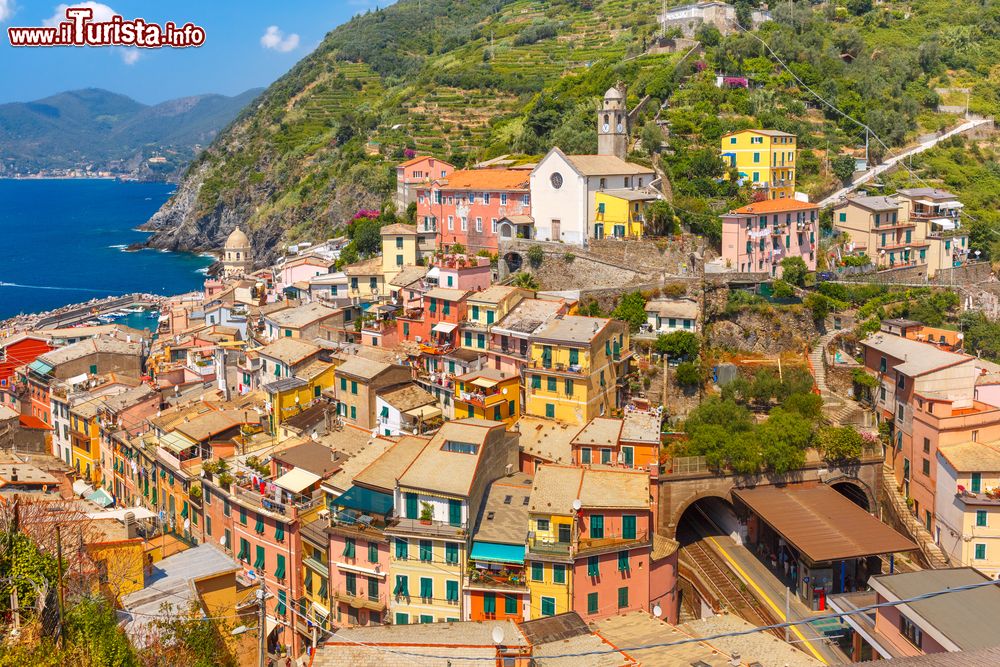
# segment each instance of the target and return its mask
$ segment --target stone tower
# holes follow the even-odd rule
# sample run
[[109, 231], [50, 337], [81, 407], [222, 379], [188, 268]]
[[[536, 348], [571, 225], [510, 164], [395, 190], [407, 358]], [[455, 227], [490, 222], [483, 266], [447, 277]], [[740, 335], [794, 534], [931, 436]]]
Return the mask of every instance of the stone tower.
[[628, 146], [628, 118], [624, 94], [618, 86], [612, 86], [605, 94], [602, 107], [598, 111], [598, 154], [616, 156], [622, 159], [626, 158]]
[[251, 245], [247, 235], [237, 226], [226, 240], [223, 257], [223, 277], [234, 277], [249, 274], [252, 270], [253, 265]]

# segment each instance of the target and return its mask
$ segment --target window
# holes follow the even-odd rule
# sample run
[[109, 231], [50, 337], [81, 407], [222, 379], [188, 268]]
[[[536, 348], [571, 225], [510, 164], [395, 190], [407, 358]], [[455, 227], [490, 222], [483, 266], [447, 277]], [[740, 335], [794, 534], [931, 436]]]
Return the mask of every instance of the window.
[[623, 551], [618, 553], [618, 570], [621, 572], [626, 572], [630, 571], [629, 556], [628, 551]]
[[451, 564], [453, 565], [458, 563], [458, 545], [454, 543], [447, 543], [445, 546], [445, 560], [447, 564]]
[[424, 562], [428, 562], [432, 561], [433, 555], [433, 550], [431, 540], [419, 540], [419, 559]]
[[395, 538], [395, 556], [397, 559], [404, 560], [408, 559], [408, 542], [406, 538]]
[[276, 568], [274, 574], [275, 578], [282, 581], [285, 577], [286, 569], [286, 560], [284, 555], [278, 553]]
[[567, 544], [570, 542], [571, 534], [571, 524], [559, 524], [558, 529], [558, 542], [562, 544]]
[[636, 539], [636, 515], [623, 515], [622, 520], [622, 537], [625, 539]]
[[974, 558], [977, 560], [985, 560], [987, 556], [987, 545], [983, 543], [975, 543]]
[[351, 381], [351, 392], [353, 395], [357, 395], [358, 391], [358, 385], [356, 381]]
[[601, 448], [601, 462], [603, 465], [607, 465], [611, 463], [611, 449], [607, 448]]
[[599, 560], [599, 556], [589, 556], [587, 564], [587, 575], [591, 577], [600, 577]]
[[987, 527], [987, 511], [983, 510], [976, 510], [976, 526], [981, 527]]
[[474, 443], [468, 443], [450, 440], [446, 440], [442, 447], [442, 451], [465, 454], [476, 454], [478, 450], [478, 445]]
[[420, 577], [420, 598], [426, 601], [431, 601], [433, 598], [433, 579], [428, 577]]
[[244, 538], [240, 538], [240, 549], [238, 553], [238, 559], [245, 562], [249, 563], [250, 550], [250, 546], [248, 541]]
[[981, 473], [972, 473], [971, 477], [970, 488], [973, 493], [979, 493], [981, 490]]
[[887, 371], [887, 361], [885, 357], [881, 357], [880, 362], [879, 368], [879, 372], [884, 373]]
[[505, 600], [504, 608], [505, 614], [509, 615], [518, 613], [518, 600], [517, 596], [513, 595], [504, 595], [504, 602]]
[[261, 545], [256, 545], [256, 554], [254, 562], [254, 569], [264, 570], [266, 562], [265, 557], [265, 548]]
[[531, 384], [531, 389], [541, 389], [541, 376], [537, 375], [532, 375]]
[[591, 464], [591, 448], [582, 448], [580, 454], [580, 463], [586, 465]]
[[930, 451], [930, 442], [929, 438], [925, 437], [923, 439], [923, 452], [925, 453], [929, 453]]
[[459, 599], [458, 582], [454, 580], [448, 580], [446, 583], [446, 602], [457, 603]]
[[922, 643], [922, 630], [906, 617], [900, 614], [900, 633], [916, 647], [920, 648]]
[[495, 615], [496, 611], [496, 594], [493, 592], [484, 593], [483, 600], [483, 612], [487, 615]]
[[379, 601], [379, 579], [375, 577], [367, 577], [368, 587], [368, 599], [372, 601]]
[[536, 522], [536, 527], [538, 532], [548, 532], [550, 529], [550, 521], [547, 519], [538, 519]]
[[590, 538], [604, 538], [604, 515], [592, 515], [590, 518]]
[[555, 615], [555, 598], [551, 597], [544, 597], [544, 595], [541, 599], [541, 612], [542, 616], [551, 616]]
[[930, 476], [930, 463], [929, 459], [922, 459], [922, 472], [924, 476]]
[[628, 587], [622, 587], [618, 589], [618, 608], [621, 609], [629, 607], [629, 591]]
[[550, 376], [545, 379], [547, 379], [546, 390], [550, 392], [556, 392], [557, 381], [555, 377]]
[[355, 538], [345, 537], [345, 545], [342, 554], [344, 557], [353, 559], [355, 556]]
[[396, 597], [409, 597], [408, 582], [408, 577], [405, 575], [397, 575], [395, 586], [393, 590], [393, 595]]
[[562, 564], [553, 564], [553, 583], [558, 584], [565, 584], [566, 580], [566, 566]]
[[368, 562], [375, 563], [379, 562], [378, 553], [378, 548], [377, 543], [371, 542], [368, 545]]
[[476, 221], [476, 231], [478, 232], [482, 232], [482, 218], [477, 216]]
[[245, 526], [247, 523], [247, 512], [246, 508], [241, 506], [240, 508], [239, 517], [240, 524]]
[[544, 581], [544, 567], [543, 563], [539, 562], [532, 562], [531, 567], [531, 580], [538, 582]]
[[462, 504], [460, 500], [453, 499], [449, 499], [449, 524], [453, 526], [460, 526], [462, 522]]
[[404, 613], [398, 613], [398, 611], [395, 615], [395, 625], [404, 625], [408, 624], [408, 614]]

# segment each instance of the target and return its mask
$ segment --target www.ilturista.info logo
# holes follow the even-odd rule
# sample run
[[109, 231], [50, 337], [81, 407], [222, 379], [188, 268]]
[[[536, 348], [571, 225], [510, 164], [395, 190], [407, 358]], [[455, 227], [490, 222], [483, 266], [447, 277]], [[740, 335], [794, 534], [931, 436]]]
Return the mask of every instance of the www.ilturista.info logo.
[[11, 27], [7, 29], [10, 44], [15, 47], [44, 46], [124, 46], [144, 48], [156, 48], [167, 47], [180, 48], [201, 46], [205, 40], [205, 30], [189, 22], [180, 27], [170, 21], [162, 25], [147, 22], [140, 18], [128, 20], [119, 15], [112, 16], [108, 21], [92, 22], [93, 10], [88, 7], [68, 7], [65, 12], [67, 20], [51, 27]]

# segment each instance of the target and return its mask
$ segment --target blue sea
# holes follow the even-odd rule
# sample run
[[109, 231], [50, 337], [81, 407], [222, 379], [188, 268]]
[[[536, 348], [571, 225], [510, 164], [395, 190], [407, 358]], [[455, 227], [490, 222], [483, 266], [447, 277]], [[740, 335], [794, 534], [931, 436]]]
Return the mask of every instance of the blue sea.
[[150, 249], [125, 253], [125, 246], [147, 239], [148, 233], [136, 231], [168, 198], [175, 186], [171, 184], [72, 179], [60, 180], [0, 180], [0, 320], [20, 313], [43, 311], [94, 298], [138, 292], [172, 295], [200, 288], [204, 279], [204, 271], [214, 260], [194, 254], [165, 252]]

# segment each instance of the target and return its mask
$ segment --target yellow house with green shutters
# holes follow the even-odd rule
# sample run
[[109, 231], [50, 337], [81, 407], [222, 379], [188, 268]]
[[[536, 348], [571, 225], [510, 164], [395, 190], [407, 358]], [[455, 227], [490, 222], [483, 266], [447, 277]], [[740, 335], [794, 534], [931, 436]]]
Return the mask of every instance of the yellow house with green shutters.
[[525, 414], [583, 425], [595, 417], [609, 415], [621, 408], [623, 383], [630, 370], [631, 355], [628, 325], [622, 321], [604, 318], [577, 316], [556, 317], [532, 335], [530, 341], [530, 359], [524, 371]]
[[594, 218], [591, 224], [590, 234], [592, 238], [599, 239], [607, 237], [641, 239], [643, 236], [649, 205], [661, 197], [653, 191], [644, 189], [611, 189], [595, 192]]
[[495, 323], [502, 319], [525, 298], [533, 297], [533, 292], [524, 289], [498, 284], [468, 296], [466, 302], [466, 316], [461, 325], [461, 332], [459, 336], [459, 344], [463, 348], [484, 353], [489, 353], [491, 332]]
[[571, 553], [573, 534], [573, 519], [569, 513], [538, 512], [529, 511], [529, 534], [525, 560], [525, 569], [530, 595], [529, 618], [534, 619], [573, 611], [572, 596], [573, 559]]
[[796, 175], [796, 136], [782, 131], [758, 129], [748, 129], [727, 134], [722, 137], [720, 154], [727, 167], [737, 169], [741, 182], [749, 182], [752, 188], [763, 190], [769, 199], [794, 198]]
[[320, 397], [323, 391], [334, 387], [336, 364], [317, 359], [298, 369], [293, 376], [276, 379], [262, 386], [267, 393], [272, 412], [272, 427], [275, 431], [287, 419], [299, 413]]
[[454, 415], [459, 418], [473, 418], [503, 422], [510, 426], [520, 418], [520, 378], [517, 374], [504, 372], [488, 367], [456, 377], [457, 389], [454, 400]]
[[70, 407], [70, 432], [72, 447], [72, 455], [73, 465], [84, 480], [91, 484], [99, 484], [102, 480], [102, 474], [100, 456], [100, 429], [97, 423], [99, 404], [97, 400], [88, 400]]

